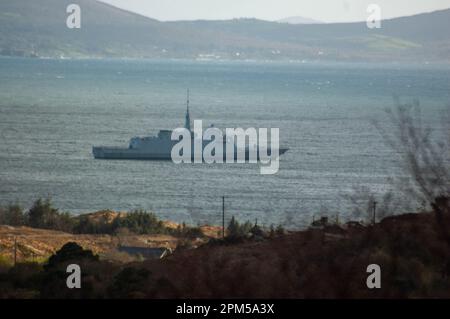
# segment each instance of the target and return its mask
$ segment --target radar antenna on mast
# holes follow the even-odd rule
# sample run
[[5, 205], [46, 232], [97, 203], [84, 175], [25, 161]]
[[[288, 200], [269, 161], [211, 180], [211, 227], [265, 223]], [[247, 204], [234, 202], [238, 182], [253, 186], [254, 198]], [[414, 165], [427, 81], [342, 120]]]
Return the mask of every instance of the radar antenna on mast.
[[190, 119], [189, 108], [189, 104], [190, 92], [188, 88], [187, 90], [187, 107], [186, 111], [185, 128], [188, 129], [190, 132], [191, 130]]

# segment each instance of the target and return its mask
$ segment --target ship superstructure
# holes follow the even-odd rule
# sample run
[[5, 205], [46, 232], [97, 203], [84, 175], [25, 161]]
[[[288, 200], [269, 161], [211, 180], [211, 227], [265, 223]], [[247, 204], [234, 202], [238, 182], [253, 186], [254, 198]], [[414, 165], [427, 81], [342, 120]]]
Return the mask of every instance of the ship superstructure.
[[[93, 154], [96, 159], [144, 160], [172, 160], [171, 153], [173, 148], [179, 141], [171, 141], [172, 130], [160, 130], [157, 136], [137, 137], [130, 138], [129, 147], [94, 146], [92, 150]], [[187, 96], [185, 120], [184, 128], [189, 130], [192, 141], [195, 137], [191, 129], [191, 122], [189, 106], [190, 100], [189, 91], [188, 89]], [[226, 142], [226, 136], [223, 140], [224, 158], [227, 140]], [[245, 150], [245, 155], [246, 161], [249, 157], [249, 151], [247, 147]], [[288, 149], [279, 149], [279, 155], [285, 153]], [[202, 144], [204, 148], [210, 141], [203, 141]], [[235, 154], [237, 155], [237, 149], [235, 145]], [[272, 151], [268, 148], [268, 155]], [[195, 142], [192, 142], [192, 147], [194, 147]], [[190, 154], [194, 154], [193, 148]]]

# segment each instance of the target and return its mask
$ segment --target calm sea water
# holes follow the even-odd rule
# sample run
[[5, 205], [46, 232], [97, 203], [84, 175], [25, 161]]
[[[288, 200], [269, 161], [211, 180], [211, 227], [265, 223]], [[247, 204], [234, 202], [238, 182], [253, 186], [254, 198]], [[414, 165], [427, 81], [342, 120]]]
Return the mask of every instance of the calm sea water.
[[[75, 214], [103, 209], [126, 210], [141, 208], [154, 211], [162, 218], [191, 223], [221, 223], [221, 196], [225, 195], [227, 216], [235, 215], [240, 219], [256, 219], [267, 225], [273, 223], [300, 227], [309, 223], [314, 214], [338, 212], [344, 217], [350, 213], [351, 205], [343, 198], [357, 188], [366, 187], [380, 196], [390, 187], [389, 177], [402, 175], [394, 154], [371, 123], [375, 120], [389, 128], [389, 121], [384, 110], [394, 106], [393, 96], [397, 95], [404, 101], [420, 100], [425, 121], [433, 127], [439, 124], [439, 111], [450, 105], [450, 68], [445, 66], [402, 65], [250, 63], [159, 61], [88, 60], [50, 60], [1, 58], [0, 66], [0, 205], [16, 201], [27, 207], [37, 198], [50, 196], [57, 207]], [[170, 162], [140, 161], [94, 161], [91, 151], [92, 145], [109, 145], [126, 146], [130, 137], [156, 134], [161, 129], [170, 129], [183, 126], [186, 88], [191, 89], [191, 116], [219, 127], [279, 127], [281, 144], [291, 149], [281, 159], [279, 174], [260, 176], [259, 165], [176, 165]]]

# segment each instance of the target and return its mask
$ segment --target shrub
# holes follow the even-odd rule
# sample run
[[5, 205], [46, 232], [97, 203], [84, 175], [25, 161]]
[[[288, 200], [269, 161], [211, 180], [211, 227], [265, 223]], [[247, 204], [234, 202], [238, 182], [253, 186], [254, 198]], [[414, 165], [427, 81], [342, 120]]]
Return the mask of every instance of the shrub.
[[113, 234], [115, 229], [113, 224], [105, 220], [99, 221], [93, 221], [87, 216], [80, 216], [74, 226], [73, 231], [74, 233], [83, 234]]
[[136, 234], [164, 234], [168, 232], [167, 229], [162, 222], [157, 218], [155, 214], [151, 213], [141, 210], [137, 210], [131, 212], [124, 217], [119, 217], [114, 220], [112, 224], [112, 229], [115, 231], [122, 228], [127, 228], [132, 232]]
[[281, 236], [285, 234], [285, 230], [282, 225], [278, 225], [278, 227], [276, 229], [276, 235]]
[[127, 267], [115, 276], [114, 281], [109, 289], [110, 295], [114, 298], [138, 298], [143, 297], [141, 290], [143, 289], [143, 283], [148, 279], [151, 274], [147, 269]]
[[205, 236], [202, 230], [198, 227], [190, 227], [183, 223], [183, 224], [178, 226], [177, 229], [172, 229], [168, 230], [169, 233], [174, 236], [182, 238], [190, 238], [188, 239], [202, 238]]
[[68, 213], [60, 213], [57, 209], [53, 207], [50, 199], [37, 199], [32, 206], [28, 212], [28, 224], [30, 227], [37, 228], [49, 229], [72, 232], [75, 224], [75, 222]]
[[8, 268], [12, 266], [13, 265], [13, 261], [8, 257], [4, 255], [0, 255], [0, 268]]
[[93, 261], [98, 261], [99, 257], [93, 254], [92, 250], [86, 250], [74, 242], [68, 242], [63, 247], [50, 257], [48, 263], [43, 267], [47, 270], [63, 263], [71, 261], [78, 261], [82, 260]]
[[22, 208], [17, 204], [11, 204], [5, 208], [0, 208], [0, 224], [3, 224], [13, 226], [22, 226], [26, 224], [26, 216], [24, 213]]
[[235, 218], [234, 216], [233, 216], [227, 228], [227, 238], [230, 239], [241, 239], [247, 237], [251, 232], [254, 227], [252, 225], [249, 221], [241, 225]]

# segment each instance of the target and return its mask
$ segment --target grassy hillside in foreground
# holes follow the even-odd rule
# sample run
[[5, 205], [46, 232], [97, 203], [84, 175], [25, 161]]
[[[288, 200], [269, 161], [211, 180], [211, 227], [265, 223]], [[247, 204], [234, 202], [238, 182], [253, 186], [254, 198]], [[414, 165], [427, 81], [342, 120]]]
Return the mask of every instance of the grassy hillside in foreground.
[[103, 256], [108, 256], [115, 253], [119, 243], [129, 245], [136, 247], [164, 247], [174, 249], [177, 245], [178, 239], [172, 236], [159, 234], [147, 235], [126, 234], [122, 236], [118, 236], [103, 234], [70, 234], [64, 232], [26, 227], [16, 227], [0, 225], [0, 255], [5, 262], [10, 264], [13, 262], [14, 248], [14, 240], [17, 239], [17, 260], [20, 262], [45, 261], [65, 244], [69, 242], [76, 242], [85, 248]]
[[[78, 252], [70, 258], [70, 254], [58, 252], [50, 265], [42, 266], [30, 264], [0, 271], [0, 298], [22, 297], [41, 298], [239, 298], [434, 298], [450, 298], [450, 254], [449, 243], [442, 236], [433, 214], [424, 213], [389, 217], [374, 225], [366, 227], [354, 226], [341, 227], [331, 226], [267, 238], [231, 242], [213, 241], [196, 249], [180, 250], [161, 260], [154, 260], [124, 265], [113, 264], [93, 258], [88, 252]], [[68, 290], [62, 277], [67, 265], [75, 261], [83, 266], [82, 289]], [[367, 267], [371, 264], [378, 264], [381, 268], [381, 289], [369, 290], [366, 285]], [[444, 221], [447, 225], [450, 221], [450, 216], [446, 215]]]
[[[45, 260], [65, 244], [74, 241], [107, 259], [111, 257], [128, 257], [117, 255], [119, 246], [146, 247], [156, 248], [161, 247], [174, 249], [181, 244], [195, 247], [202, 244], [210, 238], [217, 238], [221, 228], [212, 226], [193, 227], [168, 221], [161, 221], [154, 214], [143, 211], [117, 212], [106, 210], [75, 216], [60, 212], [52, 206], [50, 200], [42, 200], [38, 199], [28, 211], [17, 205], [10, 205], [5, 208], [0, 206], [0, 264], [12, 264], [15, 255], [18, 262]], [[113, 258], [119, 261], [129, 261], [131, 258]]]

